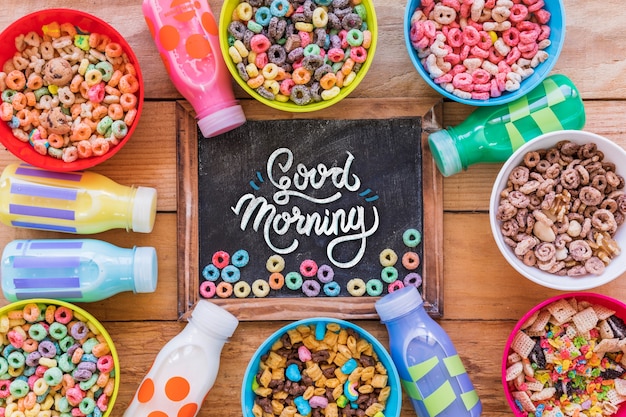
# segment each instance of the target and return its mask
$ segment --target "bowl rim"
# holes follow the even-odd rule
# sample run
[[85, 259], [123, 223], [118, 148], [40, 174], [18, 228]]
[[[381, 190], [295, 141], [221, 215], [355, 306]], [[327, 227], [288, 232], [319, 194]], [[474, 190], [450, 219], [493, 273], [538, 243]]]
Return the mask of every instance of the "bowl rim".
[[90, 313], [75, 304], [60, 300], [44, 298], [32, 298], [16, 301], [8, 304], [0, 308], [0, 315], [16, 310], [30, 304], [41, 304], [61, 306], [68, 308], [86, 318], [89, 322], [95, 326], [107, 343], [110, 349], [114, 364], [115, 376], [114, 388], [112, 393], [108, 400], [107, 410], [103, 413], [103, 417], [110, 416], [119, 393], [121, 368], [120, 362], [117, 350], [111, 336], [101, 322]]
[[[605, 155], [621, 154], [626, 160], [626, 151], [610, 139], [591, 132], [580, 130], [559, 130], [540, 135], [524, 144], [513, 153], [501, 167], [492, 187], [489, 205], [489, 217], [492, 235], [501, 254], [514, 269], [529, 280], [545, 287], [565, 291], [579, 291], [592, 289], [608, 283], [616, 279], [626, 271], [626, 262], [619, 262], [615, 258], [611, 263], [612, 268], [598, 276], [588, 275], [575, 278], [548, 273], [533, 267], [522, 266], [520, 261], [513, 255], [513, 251], [505, 242], [500, 230], [500, 225], [495, 215], [499, 202], [500, 194], [511, 170], [517, 166], [526, 152], [535, 149], [543, 149], [557, 143], [558, 141], [567, 139], [580, 143], [594, 142], [602, 147]], [[622, 225], [618, 230], [619, 237], [626, 233], [626, 225]], [[606, 153], [607, 147], [611, 151]]]
[[261, 96], [254, 90], [239, 76], [235, 65], [229, 55], [228, 37], [227, 33], [228, 27], [231, 21], [232, 12], [239, 2], [238, 0], [225, 0], [220, 11], [219, 22], [219, 40], [220, 48], [229, 72], [237, 84], [252, 98], [272, 108], [286, 112], [297, 113], [302, 113], [318, 111], [329, 107], [339, 102], [350, 95], [358, 86], [368, 73], [374, 59], [377, 47], [378, 33], [377, 15], [376, 14], [373, 0], [362, 0], [361, 4], [365, 4], [368, 15], [367, 21], [368, 27], [372, 34], [372, 39], [366, 60], [362, 65], [353, 82], [348, 87], [342, 87], [339, 94], [331, 100], [324, 100], [301, 106], [291, 102], [280, 102], [276, 100], [269, 100]]
[[410, 26], [411, 17], [417, 6], [421, 4], [421, 0], [409, 0], [405, 8], [404, 23], [404, 38], [409, 57], [413, 65], [424, 81], [434, 90], [445, 97], [460, 103], [475, 106], [495, 106], [509, 103], [527, 94], [535, 88], [550, 74], [556, 63], [561, 53], [565, 42], [566, 30], [566, 12], [563, 0], [551, 0], [545, 4], [553, 6], [558, 10], [561, 17], [560, 34], [559, 42], [556, 44], [556, 48], [548, 61], [541, 63], [539, 68], [540, 76], [531, 75], [531, 79], [522, 80], [522, 87], [516, 91], [504, 93], [500, 96], [486, 100], [466, 99], [457, 96], [447, 91], [432, 80], [421, 63], [416, 51], [412, 46], [410, 39]]
[[379, 340], [366, 330], [360, 326], [345, 320], [321, 316], [303, 319], [286, 324], [275, 331], [263, 341], [250, 358], [245, 370], [241, 386], [241, 393], [240, 397], [243, 417], [252, 417], [251, 410], [247, 407], [247, 394], [250, 390], [250, 384], [258, 369], [261, 356], [269, 350], [274, 342], [289, 330], [293, 329], [301, 325], [315, 325], [320, 322], [325, 324], [330, 323], [336, 323], [343, 328], [349, 328], [356, 331], [370, 342], [378, 356], [380, 362], [384, 358], [388, 363], [386, 367], [389, 378], [388, 385], [394, 384], [397, 389], [393, 390], [387, 402], [386, 408], [392, 401], [397, 411], [397, 416], [384, 414], [388, 417], [396, 417], [400, 415], [402, 400], [402, 391], [400, 377], [391, 356]]
[[[129, 126], [127, 135], [116, 145], [103, 155], [94, 157], [79, 159], [73, 162], [66, 162], [48, 155], [39, 155], [28, 142], [22, 142], [13, 136], [9, 129], [7, 134], [0, 130], [0, 143], [16, 157], [22, 161], [47, 170], [59, 172], [66, 172], [79, 171], [91, 168], [113, 157], [128, 141], [136, 129], [142, 113], [145, 96], [144, 80], [139, 61], [131, 45], [121, 33], [110, 24], [96, 16], [81, 10], [69, 8], [46, 8], [24, 15], [15, 20], [0, 32], [0, 38], [14, 32], [19, 33], [18, 28], [26, 22], [36, 19], [45, 22], [74, 23], [72, 21], [80, 18], [92, 21], [96, 25], [104, 27], [108, 36], [114, 33], [113, 39], [122, 45], [124, 51], [133, 65], [136, 72], [136, 77], [140, 86], [137, 97], [137, 111], [134, 122]], [[11, 42], [11, 50], [14, 51], [14, 42]]]
[[[579, 300], [592, 302], [604, 305], [610, 304], [618, 307], [626, 313], [626, 303], [607, 295], [589, 292], [583, 292], [575, 291], [573, 292], [563, 293], [548, 298], [528, 310], [517, 322], [507, 337], [503, 351], [501, 363], [501, 382], [505, 398], [511, 410], [516, 417], [522, 417], [525, 415], [517, 409], [515, 402], [508, 387], [506, 379], [507, 360], [511, 350], [511, 346], [513, 339], [524, 323], [530, 318], [533, 313], [552, 303], [562, 299], [575, 298]], [[617, 416], [622, 417], [626, 414], [626, 406], [620, 406]], [[619, 317], [625, 320], [626, 317]]]

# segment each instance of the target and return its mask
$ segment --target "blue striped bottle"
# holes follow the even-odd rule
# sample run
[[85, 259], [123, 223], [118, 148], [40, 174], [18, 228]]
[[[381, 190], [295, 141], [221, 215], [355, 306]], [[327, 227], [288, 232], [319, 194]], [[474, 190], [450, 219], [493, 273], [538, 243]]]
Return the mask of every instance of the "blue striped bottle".
[[482, 404], [458, 354], [450, 338], [440, 325], [432, 319], [424, 309], [422, 297], [415, 286], [408, 286], [388, 294], [375, 303], [375, 307], [382, 321], [386, 325], [389, 335], [390, 353], [399, 374], [404, 391], [410, 399], [418, 417], [479, 417], [482, 411]]
[[136, 293], [155, 292], [157, 282], [157, 260], [155, 248], [149, 247], [122, 248], [103, 241], [92, 239], [37, 239], [35, 240], [15, 240], [8, 243], [4, 249], [0, 266], [0, 275], [3, 293], [6, 299], [11, 302], [31, 298], [49, 298], [72, 302], [90, 302], [102, 300], [124, 291], [132, 291]]

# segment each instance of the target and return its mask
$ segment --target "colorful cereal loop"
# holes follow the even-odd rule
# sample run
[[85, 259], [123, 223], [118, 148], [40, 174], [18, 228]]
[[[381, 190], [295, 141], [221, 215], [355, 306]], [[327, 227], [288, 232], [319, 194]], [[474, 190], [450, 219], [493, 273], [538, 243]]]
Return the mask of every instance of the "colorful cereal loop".
[[421, 241], [421, 234], [418, 230], [414, 229], [407, 229], [403, 234], [403, 240], [404, 244], [408, 247], [416, 247]]
[[365, 294], [366, 290], [366, 285], [364, 281], [360, 278], [353, 278], [348, 282], [347, 287], [349, 294], [353, 296], [362, 296]]
[[286, 274], [285, 278], [285, 282], [288, 289], [293, 290], [298, 290], [302, 287], [303, 281], [302, 275], [297, 272], [293, 271]]
[[318, 267], [316, 262], [310, 259], [306, 259], [301, 263], [300, 268], [300, 273], [305, 277], [315, 277], [318, 271]]
[[200, 286], [200, 294], [203, 298], [208, 299], [212, 298], [215, 296], [216, 292], [216, 286], [214, 282], [212, 281], [204, 281]]
[[389, 248], [385, 248], [387, 249], [382, 250], [379, 256], [379, 260], [381, 265], [384, 267], [394, 266], [396, 263], [398, 259], [398, 257], [395, 251]]
[[285, 266], [285, 262], [283, 257], [279, 255], [276, 254], [269, 257], [266, 263], [266, 268], [270, 273], [277, 272], [282, 272]]
[[402, 258], [402, 264], [405, 269], [410, 270], [414, 270], [418, 267], [420, 263], [420, 258], [419, 256], [416, 252], [410, 251], [404, 254]]

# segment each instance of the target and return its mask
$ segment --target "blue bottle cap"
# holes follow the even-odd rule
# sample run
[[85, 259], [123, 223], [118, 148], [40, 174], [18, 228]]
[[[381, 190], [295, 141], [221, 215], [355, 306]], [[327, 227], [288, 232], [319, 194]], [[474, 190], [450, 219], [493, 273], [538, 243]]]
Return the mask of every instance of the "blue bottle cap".
[[423, 299], [416, 286], [410, 285], [388, 294], [383, 297], [375, 303], [375, 309], [383, 322], [395, 319], [404, 315], [414, 310], [423, 304]]
[[134, 291], [137, 293], [150, 293], [156, 291], [158, 272], [158, 265], [156, 251], [154, 247], [136, 247], [135, 249], [133, 262], [134, 268]]
[[461, 159], [454, 140], [447, 130], [440, 130], [430, 134], [428, 138], [429, 146], [438, 168], [443, 175], [447, 177], [462, 171], [463, 167]]

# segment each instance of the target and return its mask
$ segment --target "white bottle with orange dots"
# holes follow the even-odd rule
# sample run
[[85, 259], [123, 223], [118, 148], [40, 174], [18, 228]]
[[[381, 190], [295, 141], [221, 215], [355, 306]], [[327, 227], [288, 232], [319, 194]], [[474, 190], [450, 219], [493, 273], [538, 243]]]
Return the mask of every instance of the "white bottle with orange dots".
[[239, 324], [237, 318], [227, 311], [206, 300], [200, 300], [194, 309], [186, 327], [161, 349], [148, 373], [143, 379], [131, 403], [125, 412], [123, 417], [195, 417], [198, 413], [203, 401], [213, 386], [218, 372], [222, 348]]

